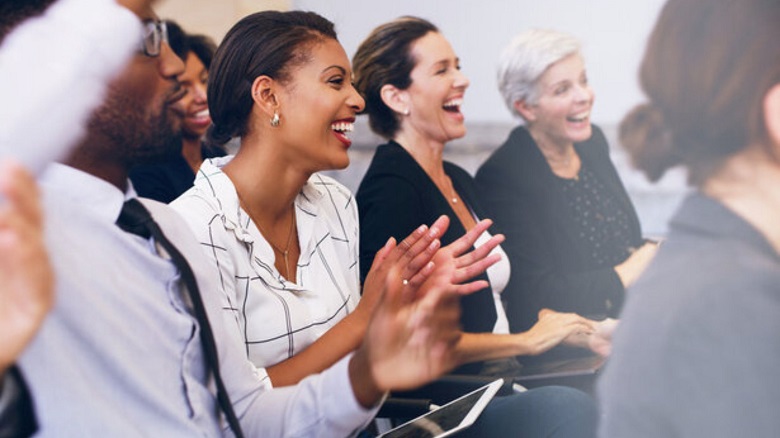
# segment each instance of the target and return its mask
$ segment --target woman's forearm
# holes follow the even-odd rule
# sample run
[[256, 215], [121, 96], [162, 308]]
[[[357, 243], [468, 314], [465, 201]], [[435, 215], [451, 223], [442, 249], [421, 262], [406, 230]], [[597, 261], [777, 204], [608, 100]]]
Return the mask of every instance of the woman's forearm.
[[456, 348], [459, 363], [463, 364], [468, 363], [532, 354], [532, 350], [522, 334], [468, 333], [463, 333]]
[[368, 319], [358, 312], [353, 312], [327, 331], [311, 345], [299, 353], [281, 362], [266, 368], [268, 374], [274, 387], [295, 385], [307, 376], [321, 372], [334, 364], [351, 352], [357, 349], [364, 337], [368, 323]]

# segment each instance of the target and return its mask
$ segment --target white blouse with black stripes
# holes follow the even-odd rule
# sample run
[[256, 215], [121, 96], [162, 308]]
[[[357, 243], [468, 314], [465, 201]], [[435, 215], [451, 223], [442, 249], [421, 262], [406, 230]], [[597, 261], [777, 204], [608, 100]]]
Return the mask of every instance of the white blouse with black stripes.
[[274, 266], [275, 255], [271, 247], [241, 207], [232, 181], [220, 169], [233, 157], [222, 157], [205, 161], [196, 178], [194, 187], [171, 204], [186, 220], [195, 233], [208, 257], [219, 269], [221, 290], [213, 292], [225, 294], [230, 305], [226, 310], [239, 325], [249, 360], [260, 368], [274, 365], [302, 351], [354, 309], [360, 297], [358, 254], [359, 242], [358, 215], [355, 200], [350, 191], [332, 178], [317, 174], [312, 176], [295, 200], [297, 232], [301, 251], [297, 266], [295, 283], [286, 280]]

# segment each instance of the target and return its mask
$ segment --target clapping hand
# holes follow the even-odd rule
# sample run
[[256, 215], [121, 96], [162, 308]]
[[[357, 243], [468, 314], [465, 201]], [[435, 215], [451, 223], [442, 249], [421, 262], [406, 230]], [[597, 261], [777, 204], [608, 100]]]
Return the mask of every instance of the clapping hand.
[[446, 231], [447, 223], [445, 219], [440, 219], [429, 227], [425, 225], [421, 225], [399, 244], [395, 245], [395, 240], [391, 237], [382, 249], [377, 252], [363, 286], [363, 294], [360, 302], [355, 311], [364, 314], [367, 322], [385, 290], [389, 275], [396, 279], [400, 278], [403, 285], [415, 288], [421, 285], [433, 270], [432, 260], [440, 246], [439, 237]]
[[[471, 293], [489, 286], [488, 282], [484, 280], [468, 281], [484, 272], [491, 266], [500, 260], [500, 255], [490, 253], [505, 239], [503, 235], [492, 236], [489, 240], [472, 251], [468, 252], [477, 240], [492, 224], [492, 220], [486, 219], [476, 224], [476, 226], [452, 243], [438, 250], [432, 259], [434, 267], [431, 271], [430, 278], [443, 277], [439, 280], [454, 292], [461, 295]], [[445, 215], [438, 220], [447, 220], [447, 226], [449, 220]], [[424, 287], [419, 290], [423, 292], [429, 288]]]
[[32, 176], [17, 164], [3, 163], [0, 167], [0, 192], [4, 198], [0, 203], [0, 334], [0, 373], [12, 365], [39, 328], [46, 314], [53, 304], [53, 275], [45, 249], [43, 234], [43, 220], [38, 191]]
[[[476, 227], [448, 246], [434, 250], [438, 246], [432, 241], [420, 251], [423, 243], [417, 241], [404, 251], [405, 257], [400, 257], [385, 271], [383, 292], [374, 311], [363, 343], [350, 364], [350, 373], [356, 397], [364, 406], [371, 406], [385, 391], [410, 389], [431, 381], [459, 364], [453, 349], [460, 339], [460, 296], [486, 287], [487, 283], [482, 280], [468, 282], [475, 276], [480, 274], [500, 258], [489, 253], [503, 240], [503, 236], [495, 236], [486, 243], [468, 253], [477, 238], [491, 225], [491, 221], [481, 221]], [[436, 221], [427, 232], [430, 238], [443, 234], [449, 224], [449, 219], [445, 215]], [[417, 244], [421, 245], [416, 249], [410, 249]]]
[[460, 294], [467, 294], [488, 286], [484, 280], [468, 282], [499, 260], [499, 255], [490, 255], [491, 251], [504, 240], [502, 235], [495, 236], [475, 250], [467, 253], [471, 249], [478, 238], [492, 223], [490, 220], [483, 220], [463, 236], [448, 246], [441, 248], [439, 239], [446, 231], [449, 225], [449, 217], [441, 216], [429, 227], [422, 225], [396, 246], [392, 237], [377, 254], [365, 281], [361, 303], [355, 311], [373, 311], [380, 299], [391, 269], [396, 269], [403, 285], [418, 291], [428, 289], [420, 287], [433, 275], [446, 277], [453, 291]]

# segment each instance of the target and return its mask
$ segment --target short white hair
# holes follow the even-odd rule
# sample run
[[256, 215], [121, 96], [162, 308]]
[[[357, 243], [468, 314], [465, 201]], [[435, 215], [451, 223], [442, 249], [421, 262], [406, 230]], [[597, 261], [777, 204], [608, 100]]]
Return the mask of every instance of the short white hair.
[[538, 81], [544, 72], [553, 64], [573, 54], [580, 54], [581, 44], [578, 39], [568, 34], [552, 30], [538, 29], [533, 29], [518, 34], [503, 50], [499, 58], [497, 73], [498, 88], [507, 107], [513, 114], [520, 115], [515, 108], [515, 103], [523, 100], [531, 104], [536, 103], [539, 96]]

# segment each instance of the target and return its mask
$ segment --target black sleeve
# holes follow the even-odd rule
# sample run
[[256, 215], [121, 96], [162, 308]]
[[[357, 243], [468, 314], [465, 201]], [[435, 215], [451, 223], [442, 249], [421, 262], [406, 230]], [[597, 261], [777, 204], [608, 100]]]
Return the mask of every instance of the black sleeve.
[[0, 380], [0, 400], [4, 401], [0, 405], [0, 438], [11, 438], [28, 437], [32, 435], [36, 432], [37, 428], [33, 405], [29, 392], [19, 371], [16, 367], [12, 367]]
[[422, 203], [418, 192], [408, 180], [395, 176], [384, 175], [375, 177], [361, 186], [357, 198], [360, 221], [360, 257], [361, 281], [365, 279], [377, 251], [383, 247], [389, 238], [393, 237], [399, 242], [409, 235], [412, 231], [423, 224]]

